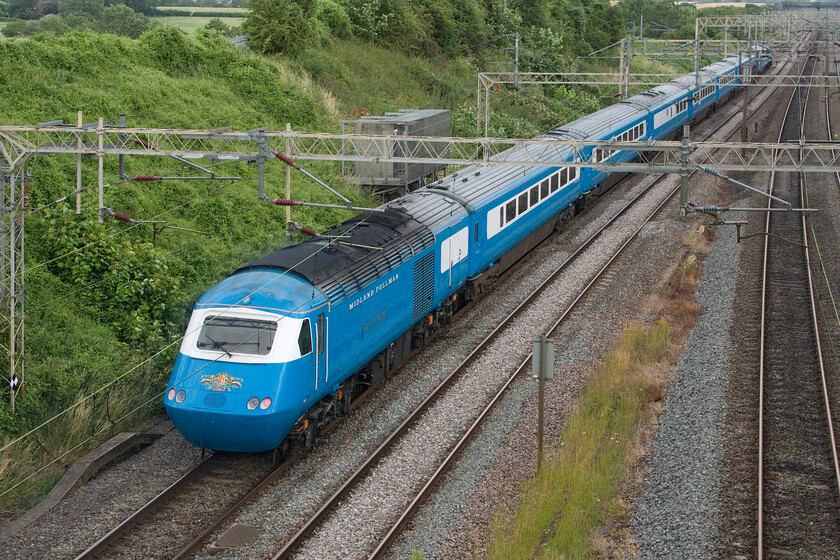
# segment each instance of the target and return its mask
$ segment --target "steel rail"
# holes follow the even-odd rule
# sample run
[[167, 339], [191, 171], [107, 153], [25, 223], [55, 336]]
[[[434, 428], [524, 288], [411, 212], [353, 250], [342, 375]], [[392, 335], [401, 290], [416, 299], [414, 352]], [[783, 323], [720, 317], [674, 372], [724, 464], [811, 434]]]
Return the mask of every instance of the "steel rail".
[[182, 490], [200, 478], [204, 472], [209, 470], [215, 454], [211, 454], [144, 505], [128, 517], [80, 554], [76, 556], [75, 560], [86, 560], [99, 557], [121, 537], [146, 517]]
[[598, 230], [594, 233], [580, 246], [536, 288], [489, 334], [457, 366], [386, 439], [346, 481], [324, 503], [304, 524], [271, 560], [282, 560], [288, 557], [316, 527], [332, 508], [370, 469], [393, 445], [422, 414], [475, 359], [499, 334], [516, 317], [564, 270], [608, 228], [632, 207], [659, 182], [658, 178], [647, 186], [632, 200], [623, 207]]
[[[375, 549], [369, 556], [369, 560], [380, 558], [387, 548], [393, 541], [418, 504], [424, 499], [427, 493], [435, 484], [442, 473], [446, 471], [496, 404], [506, 392], [513, 382], [532, 360], [530, 354], [521, 363], [480, 414], [433, 474], [427, 481]], [[677, 185], [619, 248], [608, 261], [594, 276], [550, 328], [542, 335], [549, 338], [554, 332], [603, 275], [643, 229], [679, 191], [680, 187]]]
[[[765, 222], [765, 239], [762, 268], [762, 287], [760, 321], [759, 384], [758, 469], [758, 486], [757, 493], [758, 497], [757, 518], [757, 559], [762, 560], [764, 557], [764, 504], [764, 471], [763, 467], [764, 461], [764, 379], [766, 320], [767, 296], [767, 277], [770, 234], [770, 224], [772, 212], [768, 211]], [[794, 98], [799, 90], [794, 88], [791, 94], [779, 132], [778, 142], [781, 142], [785, 126], [790, 113]], [[776, 172], [772, 172], [767, 193], [772, 195], [775, 187]], [[806, 58], [801, 69], [800, 77], [804, 74], [808, 59]], [[772, 199], [768, 199], [767, 209], [772, 208]], [[804, 127], [804, 117], [802, 121]]]
[[182, 560], [193, 556], [208, 541], [210, 536], [220, 528], [247, 504], [255, 500], [261, 493], [278, 479], [300, 456], [296, 455], [291, 457], [279, 465], [255, 486], [230, 507], [214, 522], [198, 535], [189, 543], [172, 557], [172, 560]]
[[[283, 560], [289, 557], [313, 531], [339, 501], [355, 485], [444, 390], [506, 326], [574, 260], [597, 238], [620, 217], [666, 177], [662, 173], [588, 239], [521, 303], [468, 355], [370, 456], [322, 505], [284, 545], [282, 549], [272, 557], [272, 560]], [[572, 304], [562, 315], [550, 332], [554, 330], [618, 255], [635, 237], [645, 224], [649, 222], [679, 190], [677, 186], [623, 245], [604, 267], [577, 297]], [[483, 419], [521, 370], [530, 358], [528, 358], [516, 371], [493, 399], [479, 418]], [[705, 137], [709, 138], [725, 126], [741, 116], [740, 111], [736, 111]], [[458, 445], [458, 449], [474, 430], [475, 423]], [[376, 553], [370, 557], [375, 558], [388, 544], [380, 543]], [[391, 538], [400, 529], [392, 527], [386, 539]], [[401, 525], [410, 512], [403, 513], [398, 523]], [[411, 509], [423, 498], [421, 494], [412, 503]], [[433, 476], [433, 479], [447, 466], [443, 465]], [[423, 491], [432, 485], [433, 480], [425, 485]], [[760, 94], [756, 93], [749, 101], [754, 101]], [[757, 107], [752, 109], [751, 114], [757, 111]], [[744, 94], [748, 96], [748, 90], [744, 90]], [[731, 137], [735, 130], [726, 137]], [[458, 453], [454, 451], [450, 457]], [[781, 67], [777, 73], [781, 73]]]
[[[808, 229], [806, 216], [803, 212], [802, 219], [803, 238], [805, 243], [805, 253], [808, 275], [811, 310], [820, 368], [821, 386], [827, 421], [834, 471], [835, 482], [840, 499], [840, 459], [838, 459], [838, 449], [831, 408], [830, 396], [828, 388], [827, 375], [822, 352], [817, 307], [817, 298], [811, 269], [810, 250], [808, 239]], [[808, 198], [805, 174], [803, 174], [800, 183], [800, 192], [803, 205], [808, 205]], [[826, 118], [828, 137], [831, 138], [831, 131], [830, 114], [828, 110], [828, 86], [826, 86]], [[812, 235], [817, 246], [816, 232], [812, 229]], [[826, 58], [828, 55], [828, 44], [825, 51]], [[804, 130], [804, 117], [803, 119], [803, 132]], [[836, 178], [840, 179], [836, 174]]]
[[[512, 383], [532, 360], [530, 355], [521, 362], [519, 366], [466, 432], [426, 483], [419, 491], [411, 502], [368, 558], [370, 560], [375, 560], [381, 557], [396, 537], [413, 512], [440, 477], [454, 461], [497, 402], [507, 390]], [[668, 195], [632, 234], [595, 276], [560, 317], [546, 332], [544, 336], [550, 336], [614, 261], [635, 238], [641, 231], [673, 198], [680, 190], [679, 186], [673, 189]], [[740, 112], [736, 112], [715, 128], [707, 137], [716, 134], [720, 129], [741, 116]], [[737, 129], [728, 134], [727, 139], [736, 133]], [[656, 182], [662, 179], [664, 175], [657, 178]], [[753, 109], [750, 114], [754, 113], [758, 109]], [[756, 98], [757, 93], [750, 102]]]

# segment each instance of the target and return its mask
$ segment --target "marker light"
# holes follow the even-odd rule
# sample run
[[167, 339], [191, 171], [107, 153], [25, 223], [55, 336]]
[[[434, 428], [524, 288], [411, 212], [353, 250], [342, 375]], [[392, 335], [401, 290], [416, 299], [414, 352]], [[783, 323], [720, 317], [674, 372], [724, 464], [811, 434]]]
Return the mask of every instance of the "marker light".
[[256, 397], [251, 397], [248, 401], [246, 406], [248, 410], [255, 410], [259, 404], [259, 399]]
[[175, 402], [179, 404], [184, 402], [185, 398], [185, 391], [183, 390], [178, 390], [175, 396]]
[[176, 392], [174, 388], [173, 388], [168, 391], [168, 400], [172, 400], [175, 398]]
[[272, 400], [269, 398], [264, 398], [260, 403], [260, 408], [264, 410], [269, 408], [271, 406]]

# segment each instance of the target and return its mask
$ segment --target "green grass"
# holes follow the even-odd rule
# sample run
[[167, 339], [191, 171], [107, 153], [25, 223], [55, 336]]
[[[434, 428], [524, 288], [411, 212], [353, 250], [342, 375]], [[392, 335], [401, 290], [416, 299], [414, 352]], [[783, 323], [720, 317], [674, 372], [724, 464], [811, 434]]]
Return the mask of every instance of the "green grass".
[[634, 326], [625, 329], [618, 345], [609, 353], [588, 385], [563, 434], [561, 445], [550, 452], [536, 478], [526, 483], [521, 505], [512, 517], [496, 514], [488, 557], [492, 559], [561, 558], [588, 558], [593, 556], [591, 537], [594, 531], [611, 513], [618, 486], [625, 476], [638, 426], [647, 403], [651, 400], [653, 383], [647, 372], [660, 362], [668, 360], [671, 332], [667, 323], [660, 321], [646, 328]]
[[[213, 17], [177, 16], [158, 16], [151, 19], [159, 22], [164, 25], [168, 25], [177, 27], [189, 34], [193, 34], [199, 29], [207, 25]], [[240, 25], [244, 20], [244, 18], [235, 18], [227, 17], [223, 19], [223, 22], [232, 27]]]
[[225, 7], [191, 7], [169, 6], [159, 6], [155, 8], [160, 12], [170, 11], [188, 11], [193, 13], [210, 12], [218, 13], [222, 12], [234, 14], [242, 14], [244, 18], [247, 8]]

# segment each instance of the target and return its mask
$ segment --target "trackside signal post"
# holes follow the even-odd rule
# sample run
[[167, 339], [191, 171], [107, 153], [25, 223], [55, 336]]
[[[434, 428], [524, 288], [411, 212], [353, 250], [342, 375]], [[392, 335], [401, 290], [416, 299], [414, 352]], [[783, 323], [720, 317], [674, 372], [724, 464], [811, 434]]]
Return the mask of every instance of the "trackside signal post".
[[533, 338], [532, 363], [532, 378], [538, 379], [539, 383], [538, 398], [538, 420], [537, 429], [538, 451], [538, 457], [537, 472], [541, 469], [543, 458], [544, 407], [544, 391], [546, 379], [554, 379], [554, 340], [546, 337]]

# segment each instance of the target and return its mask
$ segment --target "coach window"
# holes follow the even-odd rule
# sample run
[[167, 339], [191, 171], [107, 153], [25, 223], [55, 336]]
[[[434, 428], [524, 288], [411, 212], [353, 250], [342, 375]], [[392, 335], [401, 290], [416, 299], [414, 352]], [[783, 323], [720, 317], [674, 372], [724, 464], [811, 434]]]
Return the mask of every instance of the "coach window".
[[578, 167], [572, 167], [570, 168], [569, 169], [569, 180], [572, 181], [576, 179], [578, 171]]
[[516, 201], [515, 199], [506, 204], [506, 222], [509, 223], [516, 217]]
[[549, 191], [549, 181], [550, 180], [547, 179], [543, 180], [540, 186], [540, 195], [542, 199], [548, 197]]
[[558, 190], [559, 185], [558, 183], [560, 172], [553, 174], [550, 179], [551, 183], [550, 188], [552, 194]]
[[532, 206], [536, 205], [539, 201], [539, 186], [535, 186], [530, 189], [530, 205]]
[[528, 193], [526, 192], [521, 194], [518, 199], [519, 203], [518, 208], [518, 214], [522, 214], [528, 210]]
[[317, 322], [317, 351], [318, 355], [323, 354], [324, 350], [324, 322], [325, 318], [323, 313], [318, 315]]
[[478, 243], [479, 231], [479, 222], [475, 222], [474, 227], [474, 243]]
[[312, 351], [311, 328], [309, 319], [304, 319], [302, 323], [298, 339], [298, 344], [301, 357], [308, 355]]

